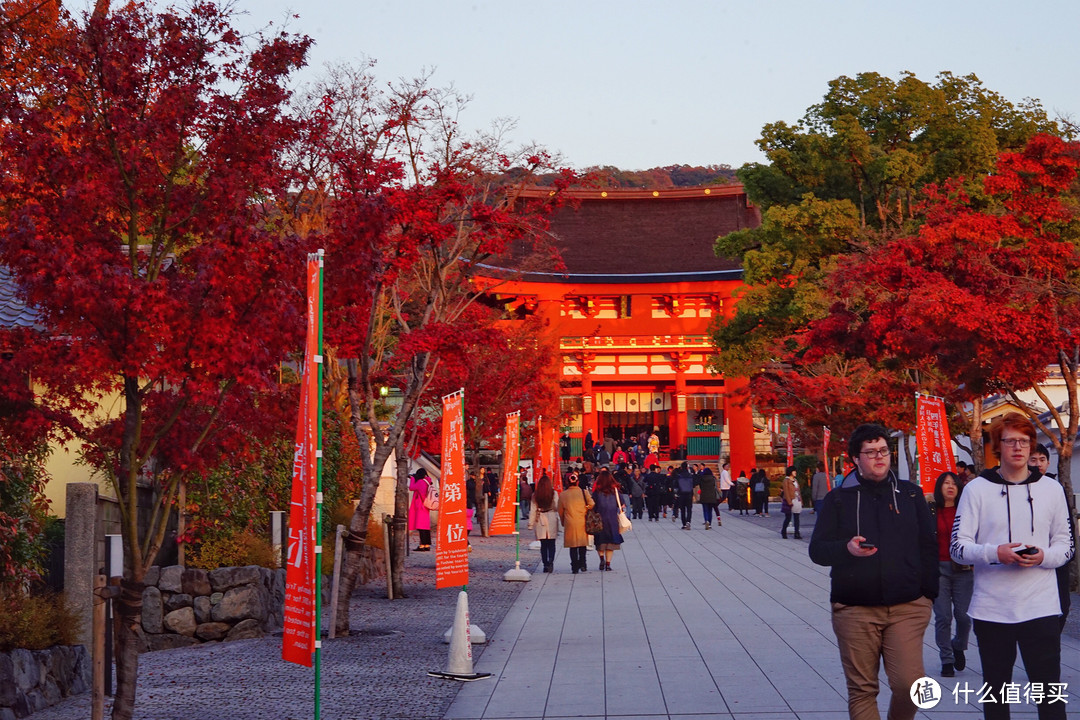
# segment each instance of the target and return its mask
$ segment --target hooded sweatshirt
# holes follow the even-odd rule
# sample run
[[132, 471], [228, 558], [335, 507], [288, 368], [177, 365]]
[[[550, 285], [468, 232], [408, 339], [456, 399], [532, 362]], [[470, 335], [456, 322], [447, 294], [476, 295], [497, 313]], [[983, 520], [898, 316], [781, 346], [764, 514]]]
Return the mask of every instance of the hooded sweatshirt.
[[[1044, 617], [1060, 615], [1063, 611], [1055, 569], [1067, 564], [1075, 550], [1069, 526], [1068, 509], [1063, 489], [1058, 482], [1035, 471], [1020, 483], [1011, 483], [1002, 478], [997, 469], [990, 469], [966, 485], [960, 498], [952, 531], [950, 553], [953, 561], [974, 566], [974, 589], [968, 613], [972, 618], [992, 622], [1013, 624]], [[1045, 555], [1041, 565], [1028, 568], [1000, 563], [996, 552], [999, 545], [1014, 542], [1040, 548]]]

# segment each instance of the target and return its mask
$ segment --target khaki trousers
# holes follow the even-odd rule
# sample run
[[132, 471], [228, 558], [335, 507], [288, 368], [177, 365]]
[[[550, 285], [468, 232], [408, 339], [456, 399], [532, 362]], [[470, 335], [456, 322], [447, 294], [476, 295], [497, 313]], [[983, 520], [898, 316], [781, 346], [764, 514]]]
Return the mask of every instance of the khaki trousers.
[[847, 682], [850, 720], [879, 720], [880, 716], [877, 706], [879, 659], [883, 659], [892, 694], [887, 719], [892, 720], [912, 720], [918, 711], [910, 696], [911, 684], [924, 675], [923, 654], [923, 637], [931, 617], [932, 601], [925, 597], [914, 601], [890, 606], [853, 606], [833, 603], [832, 625], [838, 641], [841, 659]]

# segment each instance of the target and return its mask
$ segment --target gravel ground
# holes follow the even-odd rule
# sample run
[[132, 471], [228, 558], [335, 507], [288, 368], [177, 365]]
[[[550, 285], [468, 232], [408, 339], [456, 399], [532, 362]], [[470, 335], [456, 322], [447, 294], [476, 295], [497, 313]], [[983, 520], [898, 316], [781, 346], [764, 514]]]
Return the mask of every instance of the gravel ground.
[[[412, 553], [406, 560], [405, 582], [407, 598], [388, 602], [384, 581], [361, 587], [354, 594], [351, 609], [352, 636], [324, 642], [322, 654], [322, 716], [325, 720], [375, 718], [442, 718], [460, 687], [459, 683], [428, 677], [427, 671], [447, 669], [448, 647], [441, 638], [453, 622], [458, 589], [435, 589], [435, 553]], [[314, 671], [281, 661], [281, 633], [266, 638], [147, 653], [140, 657], [135, 718], [151, 720], [240, 720], [268, 718], [288, 720], [313, 717]], [[503, 581], [502, 574], [514, 565], [514, 537], [471, 537], [469, 604], [471, 622], [491, 637], [524, 584]], [[90, 715], [90, 695], [84, 694], [32, 715], [34, 720], [86, 720]], [[539, 559], [539, 552], [527, 550], [530, 533], [522, 534], [522, 566], [531, 571]], [[474, 660], [483, 652], [483, 645], [473, 645]], [[111, 704], [107, 697], [106, 718]]]

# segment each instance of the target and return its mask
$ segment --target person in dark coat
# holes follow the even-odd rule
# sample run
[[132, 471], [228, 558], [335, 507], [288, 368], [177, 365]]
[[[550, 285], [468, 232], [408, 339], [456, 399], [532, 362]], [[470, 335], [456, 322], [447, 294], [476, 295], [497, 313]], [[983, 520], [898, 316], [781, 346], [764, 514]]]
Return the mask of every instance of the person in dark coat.
[[600, 571], [610, 571], [613, 552], [621, 546], [623, 538], [619, 531], [618, 514], [621, 507], [621, 501], [619, 497], [619, 488], [612, 474], [607, 470], [601, 470], [596, 479], [593, 491], [593, 497], [597, 509], [603, 521], [603, 529], [594, 536], [594, 543], [600, 558]]
[[661, 502], [665, 487], [664, 478], [660, 473], [658, 465], [652, 465], [649, 469], [644, 481], [645, 485], [645, 500], [648, 513], [648, 520], [659, 522]]
[[938, 596], [939, 573], [936, 528], [920, 487], [897, 478], [891, 469], [888, 430], [881, 425], [863, 424], [850, 435], [848, 451], [857, 466], [840, 487], [826, 495], [812, 535], [808, 553], [814, 563], [830, 567], [832, 622], [847, 683], [849, 716], [855, 720], [877, 718], [878, 677], [882, 660], [892, 693], [888, 715], [891, 720], [912, 720], [918, 712], [909, 690], [924, 675], [923, 638], [931, 616], [932, 601]]

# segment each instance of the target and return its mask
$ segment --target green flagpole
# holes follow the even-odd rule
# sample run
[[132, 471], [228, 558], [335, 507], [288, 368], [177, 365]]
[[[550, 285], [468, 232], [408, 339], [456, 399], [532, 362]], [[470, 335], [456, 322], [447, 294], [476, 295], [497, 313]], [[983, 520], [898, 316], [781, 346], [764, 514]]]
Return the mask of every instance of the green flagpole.
[[517, 490], [517, 505], [515, 509], [515, 529], [514, 533], [515, 537], [515, 568], [520, 567], [520, 528], [521, 490], [521, 484], [519, 478], [519, 455], [521, 427], [520, 422], [520, 412], [516, 412], [519, 416], [518, 427], [518, 441], [513, 451], [514, 455], [510, 465], [513, 469], [515, 483]]
[[321, 527], [323, 504], [322, 474], [323, 470], [322, 415], [322, 392], [324, 368], [323, 361], [323, 333], [324, 249], [318, 249], [319, 272], [318, 321], [318, 385], [318, 436], [316, 454], [317, 461], [316, 526], [315, 530], [318, 535], [315, 560], [315, 601], [314, 708], [314, 720], [320, 720], [321, 712], [321, 646], [322, 632], [321, 628], [322, 592], [322, 546]]

